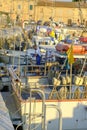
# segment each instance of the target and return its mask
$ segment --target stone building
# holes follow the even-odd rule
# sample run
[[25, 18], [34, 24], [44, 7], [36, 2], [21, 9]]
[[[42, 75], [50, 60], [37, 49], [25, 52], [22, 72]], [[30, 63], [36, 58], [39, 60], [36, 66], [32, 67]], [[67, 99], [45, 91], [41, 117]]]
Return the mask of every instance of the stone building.
[[68, 23], [66, 22], [71, 22], [76, 23], [78, 20], [79, 18], [80, 22], [85, 21], [87, 21], [87, 3], [82, 2], [78, 3], [80, 2], [60, 2], [54, 1], [54, 2], [47, 0], [0, 0], [0, 12], [2, 12], [0, 16], [1, 18], [4, 15], [8, 16], [3, 12], [8, 13], [8, 14], [12, 22], [19, 21], [23, 22], [25, 20], [30, 20], [32, 19], [36, 21], [39, 20], [48, 21], [50, 17], [53, 17], [54, 20], [63, 22]]

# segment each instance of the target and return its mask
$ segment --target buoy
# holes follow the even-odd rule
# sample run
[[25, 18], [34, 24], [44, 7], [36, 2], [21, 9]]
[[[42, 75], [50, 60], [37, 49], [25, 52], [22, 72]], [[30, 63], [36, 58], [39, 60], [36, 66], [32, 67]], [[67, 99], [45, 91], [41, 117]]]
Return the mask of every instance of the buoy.
[[84, 78], [79, 76], [75, 76], [74, 83], [75, 81], [75, 85], [83, 85], [83, 83], [84, 79], [83, 81]]

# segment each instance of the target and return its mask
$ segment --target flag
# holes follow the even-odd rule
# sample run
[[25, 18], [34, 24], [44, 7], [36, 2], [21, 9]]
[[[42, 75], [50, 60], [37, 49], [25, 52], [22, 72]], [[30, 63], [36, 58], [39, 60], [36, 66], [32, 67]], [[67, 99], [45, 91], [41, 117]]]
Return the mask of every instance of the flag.
[[73, 64], [74, 63], [73, 50], [73, 46], [71, 44], [71, 46], [66, 53], [67, 53], [68, 60], [69, 64]]
[[50, 33], [50, 37], [55, 38], [55, 32], [52, 30]]

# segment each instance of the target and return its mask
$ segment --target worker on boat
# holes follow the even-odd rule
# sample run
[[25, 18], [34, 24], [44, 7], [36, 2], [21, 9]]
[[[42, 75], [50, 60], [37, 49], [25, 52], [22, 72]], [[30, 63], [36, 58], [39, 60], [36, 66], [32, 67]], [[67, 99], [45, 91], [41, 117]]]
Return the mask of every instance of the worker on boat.
[[41, 63], [41, 55], [39, 47], [35, 44], [33, 47], [35, 50], [36, 61], [36, 65], [40, 65]]

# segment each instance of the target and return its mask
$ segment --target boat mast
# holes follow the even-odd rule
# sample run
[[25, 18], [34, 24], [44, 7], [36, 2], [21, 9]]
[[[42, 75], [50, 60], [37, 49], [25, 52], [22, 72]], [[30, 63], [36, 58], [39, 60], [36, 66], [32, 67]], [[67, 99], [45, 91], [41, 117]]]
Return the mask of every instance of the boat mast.
[[81, 26], [83, 22], [83, 19], [81, 7], [81, 2], [80, 4], [81, 0], [79, 0], [78, 4], [79, 8], [79, 13], [81, 22]]
[[84, 31], [86, 31], [86, 27], [83, 26], [84, 22], [83, 15], [81, 7], [81, 2], [83, 2], [84, 5], [86, 2], [86, 0], [83, 1], [84, 0], [79, 0], [78, 3], [79, 12], [81, 23], [83, 30]]

